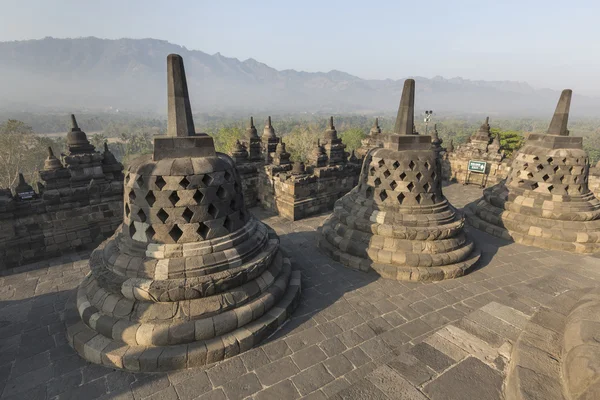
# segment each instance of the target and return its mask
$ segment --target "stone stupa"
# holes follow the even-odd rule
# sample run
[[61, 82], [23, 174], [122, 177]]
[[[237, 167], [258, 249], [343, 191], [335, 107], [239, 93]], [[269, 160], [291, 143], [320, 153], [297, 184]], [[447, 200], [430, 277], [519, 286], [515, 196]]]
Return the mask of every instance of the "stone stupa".
[[393, 134], [383, 135], [384, 148], [373, 148], [366, 154], [358, 184], [352, 191], [336, 202], [333, 214], [325, 221], [321, 229], [320, 247], [334, 259], [351, 268], [365, 271], [374, 270], [385, 278], [401, 280], [438, 280], [463, 276], [479, 258], [479, 253], [463, 230], [464, 220], [445, 198], [442, 192], [442, 183], [437, 154], [433, 148], [431, 136], [413, 134], [415, 81], [409, 78], [405, 83]]
[[87, 360], [99, 364], [131, 371], [165, 371], [200, 366], [228, 358], [251, 348], [275, 331], [289, 316], [298, 301], [300, 290], [300, 272], [292, 272], [290, 261], [282, 256], [276, 234], [252, 216], [245, 208], [239, 176], [230, 157], [215, 151], [212, 137], [202, 133], [195, 133], [182, 57], [172, 54], [167, 57], [168, 91], [168, 121], [167, 136], [154, 138], [154, 155], [138, 157], [127, 169], [125, 178], [124, 221], [114, 235], [99, 246], [90, 257], [90, 272], [79, 286], [76, 305], [82, 320], [68, 328], [68, 339], [77, 352]]
[[506, 180], [484, 191], [483, 198], [466, 209], [469, 223], [475, 227], [496, 236], [514, 240], [519, 243], [545, 248], [584, 253], [598, 252], [600, 248], [600, 202], [588, 188], [589, 158], [583, 149], [581, 137], [570, 137], [567, 127], [572, 91], [563, 90], [553, 117], [546, 134], [530, 134], [522, 148], [515, 155], [510, 173]]

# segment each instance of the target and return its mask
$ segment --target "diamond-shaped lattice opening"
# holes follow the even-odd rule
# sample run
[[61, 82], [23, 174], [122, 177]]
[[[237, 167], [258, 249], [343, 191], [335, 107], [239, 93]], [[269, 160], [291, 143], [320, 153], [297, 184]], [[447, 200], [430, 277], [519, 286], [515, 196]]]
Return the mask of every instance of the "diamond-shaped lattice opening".
[[131, 223], [129, 226], [129, 232], [132, 239], [135, 234], [136, 232], [136, 229], [134, 223]]
[[542, 178], [544, 181], [545, 182], [549, 180], [550, 178], [548, 174], [545, 174]]
[[210, 230], [208, 226], [207, 226], [202, 222], [201, 221], [197, 230], [198, 235], [203, 239], [206, 239], [208, 235]]
[[424, 164], [425, 168], [429, 169], [430, 168], [430, 164], [426, 161]]
[[572, 174], [574, 167], [570, 167], [569, 170], [570, 174], [571, 172]]
[[420, 181], [422, 177], [422, 175], [419, 171], [416, 175], [417, 180]]
[[213, 182], [213, 178], [208, 174], [205, 174], [203, 178], [202, 179], [203, 184], [206, 186], [211, 186], [209, 185]]
[[563, 158], [562, 161], [563, 164], [565, 164], [567, 160], [566, 158]]
[[194, 200], [197, 204], [201, 203], [204, 197], [204, 194], [199, 190], [197, 190], [193, 197]]
[[182, 216], [186, 222], [190, 222], [194, 214], [194, 212], [188, 208], [186, 206], [186, 208], [183, 213]]
[[416, 202], [420, 204], [421, 202], [422, 197], [420, 196], [422, 195], [418, 194], [415, 196], [415, 200], [418, 201]]
[[142, 175], [140, 175], [137, 179], [136, 181], [139, 187], [142, 187], [144, 183], [144, 180]]
[[157, 216], [161, 221], [161, 222], [165, 223], [168, 218], [169, 218], [169, 214], [163, 209], [162, 208], [158, 211]]
[[543, 165], [542, 164], [538, 164], [536, 167], [537, 171], [541, 171], [543, 169]]
[[233, 210], [235, 210], [237, 207], [237, 203], [235, 198], [233, 198], [230, 200], [229, 207]]
[[547, 188], [550, 193], [552, 193], [553, 189], [554, 189], [554, 186], [553, 185], [549, 185]]
[[407, 185], [407, 189], [412, 192], [413, 188], [414, 188], [414, 184], [411, 182]]
[[126, 204], [125, 207], [125, 215], [128, 217], [130, 213], [130, 209], [129, 204]]
[[145, 213], [144, 213], [142, 209], [140, 209], [137, 214], [138, 217], [141, 222], [145, 222], [147, 218]]
[[567, 194], [569, 193], [569, 185], [566, 185], [564, 189]]
[[524, 180], [519, 180], [518, 183], [520, 185], [524, 184]]
[[174, 207], [180, 199], [176, 191], [173, 191], [169, 197], [169, 201], [171, 202]]
[[386, 200], [388, 196], [385, 190], [382, 190], [379, 195], [379, 196], [381, 200], [381, 201], [385, 201]]
[[423, 190], [424, 188], [425, 192], [429, 192], [429, 191], [431, 187], [428, 183], [425, 183], [423, 186]]
[[556, 166], [553, 168], [553, 170], [555, 173], [558, 172], [559, 168], [560, 167]]
[[242, 210], [241, 209], [239, 214], [240, 216], [240, 220], [243, 222], [245, 222], [246, 216], [244, 211]]
[[527, 175], [528, 178], [533, 178], [533, 174], [530, 172], [528, 172]]
[[400, 193], [401, 194], [398, 194], [397, 199], [401, 205], [401, 203], [402, 203], [405, 197], [406, 196], [402, 193]]
[[396, 190], [394, 189], [398, 186], [397, 185], [396, 181], [392, 181], [390, 184], [390, 188], [391, 186], [392, 190]]
[[388, 171], [390, 170], [385, 170], [383, 174], [385, 178], [387, 178], [392, 174]]
[[223, 225], [230, 233], [233, 232], [234, 228], [234, 223], [233, 219], [228, 216], [224, 219]]
[[411, 169], [409, 170], [413, 170], [416, 165], [412, 160], [411, 160], [408, 166]]
[[436, 171], [433, 171], [431, 177], [434, 181], [436, 179], [437, 175], [435, 172]]
[[128, 184], [130, 180], [130, 174], [127, 174], [125, 178], [125, 184]]
[[579, 178], [580, 177], [576, 176], [574, 178], [574, 183], [578, 183]]
[[531, 189], [534, 190], [538, 188], [539, 186], [537, 182], [535, 182], [531, 184]]
[[218, 214], [218, 209], [211, 203], [208, 208], [207, 211], [212, 218], [216, 218]]
[[525, 168], [526, 168], [530, 165], [528, 163], [524, 163], [523, 166]]
[[221, 199], [225, 199], [227, 197], [227, 193], [225, 189], [221, 186], [217, 189], [216, 195]]
[[385, 164], [383, 159], [381, 159], [380, 161], [379, 159], [378, 165], [380, 168], [384, 166], [384, 164]]
[[373, 189], [372, 187], [368, 187], [365, 192], [367, 198], [368, 196], [368, 198], [372, 197]]
[[147, 241], [151, 241], [153, 239], [155, 232], [151, 225], [146, 229], [145, 234], [146, 232], [146, 237]]
[[396, 169], [400, 167], [400, 163], [398, 161], [394, 161], [394, 163], [392, 165], [393, 168]]
[[381, 182], [380, 178], [376, 178], [374, 181], [374, 183], [377, 187], [378, 186], [382, 183]]
[[547, 160], [548, 163], [551, 164], [552, 164], [553, 160], [552, 156], [551, 158], [550, 156]]
[[405, 174], [407, 173], [402, 172], [399, 176], [401, 180], [404, 180], [407, 175]]
[[160, 189], [162, 190], [162, 188], [166, 185], [166, 181], [161, 177], [163, 176], [158, 176], [155, 181], [155, 185]]
[[187, 189], [190, 184], [189, 180], [185, 177], [184, 177], [180, 180], [179, 184], [183, 189]]
[[133, 189], [131, 191], [130, 189], [129, 196], [129, 200], [132, 204], [135, 201], [136, 197], [136, 195]]
[[563, 176], [562, 175], [559, 179], [562, 184], [563, 182], [565, 177]]
[[225, 171], [224, 176], [225, 181], [229, 182], [231, 180], [232, 176], [232, 175], [229, 171]]
[[539, 157], [538, 156], [534, 156], [533, 159], [534, 161], [538, 161], [539, 159]]
[[432, 194], [431, 199], [433, 203], [435, 203], [437, 199], [436, 195], [434, 194]]
[[370, 170], [370, 174], [373, 175], [374, 175], [375, 171], [376, 171], [375, 167], [371, 167]]
[[169, 231], [169, 235], [173, 240], [174, 242], [178, 242], [178, 241], [184, 232], [177, 226], [179, 225], [174, 225], [172, 229]]
[[152, 207], [156, 200], [155, 196], [154, 196], [152, 191], [151, 191], [146, 195], [145, 199], [149, 206]]

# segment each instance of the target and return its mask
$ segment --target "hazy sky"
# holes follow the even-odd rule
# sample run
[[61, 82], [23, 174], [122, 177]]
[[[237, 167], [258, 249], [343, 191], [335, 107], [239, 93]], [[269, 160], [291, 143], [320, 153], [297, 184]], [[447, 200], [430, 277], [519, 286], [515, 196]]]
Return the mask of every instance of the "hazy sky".
[[150, 38], [162, 39], [194, 49], [241, 59], [254, 58], [275, 68], [314, 71], [340, 70], [365, 78], [402, 78], [408, 76], [458, 76], [470, 79], [526, 81], [536, 87], [559, 89], [570, 87], [580, 93], [600, 95], [600, 0], [562, 0], [440, 0], [334, 1], [320, 0], [238, 1], [216, 0], [207, 1], [109, 0], [0, 0], [0, 41], [53, 37]]

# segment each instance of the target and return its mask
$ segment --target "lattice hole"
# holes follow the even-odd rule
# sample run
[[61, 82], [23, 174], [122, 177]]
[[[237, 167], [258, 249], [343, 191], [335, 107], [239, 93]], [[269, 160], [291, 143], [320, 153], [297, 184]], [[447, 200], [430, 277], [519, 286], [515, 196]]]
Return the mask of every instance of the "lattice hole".
[[169, 200], [174, 207], [180, 199], [176, 191], [173, 191], [169, 197]]
[[553, 185], [549, 185], [547, 188], [550, 193], [552, 193], [553, 189], [554, 189], [554, 186]]
[[398, 194], [397, 199], [398, 200], [400, 204], [402, 204], [405, 198], [405, 195], [403, 193], [399, 193], [401, 194]]
[[380, 168], [384, 166], [385, 163], [383, 159], [382, 159], [378, 161], [378, 165]]
[[146, 230], [145, 232], [147, 241], [152, 241], [155, 234], [155, 232], [151, 225]]
[[211, 229], [202, 222], [201, 221], [197, 230], [197, 234], [204, 240], [206, 239]]
[[398, 185], [397, 185], [396, 181], [392, 181], [390, 184], [390, 187], [393, 189], [391, 190], [395, 190]]
[[203, 184], [206, 186], [211, 186], [209, 185], [213, 182], [213, 178], [208, 174], [205, 174], [203, 178], [202, 179]]
[[538, 161], [539, 159], [539, 157], [538, 156], [534, 156], [533, 159], [534, 161]]
[[157, 216], [161, 221], [163, 223], [165, 223], [169, 217], [169, 214], [162, 208], [158, 211]]
[[556, 165], [553, 169], [553, 170], [555, 173], [559, 171], [560, 168], [557, 166]]
[[543, 182], [547, 182], [550, 178], [548, 174], [546, 174], [541, 178], [545, 181]]
[[161, 190], [166, 185], [166, 181], [164, 180], [162, 176], [158, 176], [155, 181], [155, 185]]
[[404, 172], [402, 172], [399, 176], [401, 180], [404, 180], [406, 178], [407, 174]]
[[229, 182], [231, 180], [232, 176], [232, 174], [228, 172], [230, 171], [225, 171], [224, 176], [225, 181]]
[[385, 201], [386, 200], [388, 196], [385, 190], [382, 190], [379, 195], [381, 201]]
[[144, 182], [145, 182], [142, 175], [140, 175], [137, 179], [136, 181], [138, 185], [140, 188], [143, 187]]
[[414, 188], [414, 184], [411, 182], [407, 185], [407, 189], [412, 192], [413, 188]]
[[366, 197], [371, 198], [373, 193], [373, 189], [372, 187], [368, 187], [365, 192]]
[[186, 222], [190, 222], [194, 214], [194, 212], [188, 208], [186, 206], [186, 208], [182, 214], [182, 216]]
[[533, 174], [530, 172], [527, 173], [527, 178], [531, 178], [529, 179], [533, 178]]
[[129, 199], [130, 203], [134, 203], [135, 199], [136, 199], [136, 195], [133, 189], [131, 189], [129, 193]]
[[412, 160], [411, 160], [408, 166], [411, 169], [409, 170], [413, 170], [416, 165]]
[[218, 213], [218, 209], [211, 203], [209, 206], [207, 211], [209, 214], [213, 219], [217, 217]]
[[420, 181], [423, 175], [422, 175], [419, 171], [416, 175], [417, 180]]
[[235, 198], [232, 198], [230, 201], [229, 205], [230, 209], [235, 210], [237, 207], [237, 203]]
[[152, 191], [151, 191], [146, 195], [145, 199], [149, 206], [152, 207], [154, 204], [156, 200], [155, 196], [154, 196]]
[[418, 193], [415, 197], [415, 200], [418, 201], [416, 202], [420, 204], [422, 199], [421, 195], [419, 194]]
[[233, 219], [228, 216], [224, 219], [223, 226], [227, 229], [229, 233], [232, 233], [234, 231], [234, 227], [235, 223], [234, 223]]
[[552, 164], [554, 160], [553, 159], [552, 157], [549, 157], [547, 160], [548, 163], [551, 164]]
[[369, 171], [371, 175], [374, 175], [376, 170], [376, 169], [375, 167], [371, 167]]
[[220, 186], [217, 191], [216, 194], [219, 198], [223, 200], [224, 199], [227, 197], [227, 193], [225, 189], [221, 186]]
[[130, 180], [130, 174], [127, 174], [125, 178], [125, 184], [128, 184]]
[[233, 187], [234, 187], [234, 191], [237, 193], [240, 192], [240, 188], [238, 183], [239, 182], [235, 181]]
[[429, 192], [431, 188], [431, 186], [427, 183], [426, 182], [423, 186], [423, 189], [427, 192]]
[[536, 168], [538, 172], [542, 170], [543, 170], [543, 166], [542, 164], [538, 164], [536, 167]]
[[184, 177], [180, 180], [179, 184], [183, 189], [187, 189], [190, 184], [190, 181], [185, 177]]
[[400, 167], [400, 163], [398, 161], [394, 161], [394, 164], [393, 162], [392, 166], [394, 169], [398, 169]]
[[204, 197], [204, 194], [199, 190], [197, 190], [193, 197], [194, 201], [198, 204], [200, 204], [202, 201]]
[[183, 231], [177, 226], [179, 225], [174, 225], [172, 229], [169, 231], [169, 235], [173, 240], [174, 242], [178, 242], [178, 241], [181, 237], [183, 233]]
[[562, 184], [564, 182], [564, 178], [566, 177], [563, 176], [562, 175], [559, 179]]
[[382, 183], [381, 182], [380, 178], [376, 178], [374, 181], [374, 183], [377, 187], [378, 186]]
[[424, 165], [426, 169], [430, 169], [430, 164], [426, 161], [424, 164]]
[[125, 207], [125, 214], [128, 218], [130, 214], [130, 209], [129, 204], [126, 204]]
[[134, 234], [135, 236], [136, 230], [135, 225], [133, 222], [129, 225], [129, 229], [130, 237], [133, 238]]
[[138, 219], [142, 222], [146, 222], [147, 217], [146, 216], [146, 215], [141, 208], [137, 213]]
[[539, 186], [537, 182], [535, 182], [531, 184], [531, 188], [532, 190], [536, 190]]
[[383, 174], [385, 178], [387, 178], [392, 174], [388, 171], [390, 170], [385, 170]]
[[432, 202], [435, 203], [437, 199], [437, 196], [434, 194], [432, 194], [431, 197]]

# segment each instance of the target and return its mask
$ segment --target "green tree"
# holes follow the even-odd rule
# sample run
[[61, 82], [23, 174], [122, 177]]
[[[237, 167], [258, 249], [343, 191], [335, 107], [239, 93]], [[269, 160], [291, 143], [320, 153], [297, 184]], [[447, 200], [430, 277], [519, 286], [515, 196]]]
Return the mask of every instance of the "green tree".
[[93, 134], [90, 139], [90, 143], [99, 151], [102, 151], [104, 143], [105, 142], [107, 141], [107, 137], [103, 134]]
[[345, 145], [348, 152], [351, 152], [361, 147], [361, 140], [367, 136], [366, 132], [360, 128], [351, 128], [341, 132], [340, 137]]
[[236, 141], [242, 139], [243, 133], [242, 128], [235, 126], [231, 126], [227, 127], [222, 127], [216, 132], [218, 133], [212, 135], [215, 143], [215, 149], [220, 152], [224, 153], [229, 154], [233, 151]]
[[510, 130], [508, 131], [503, 131], [497, 128], [492, 128], [490, 131], [494, 134], [499, 134], [501, 147], [509, 158], [514, 152], [521, 148], [525, 140], [524, 136], [522, 132]]

